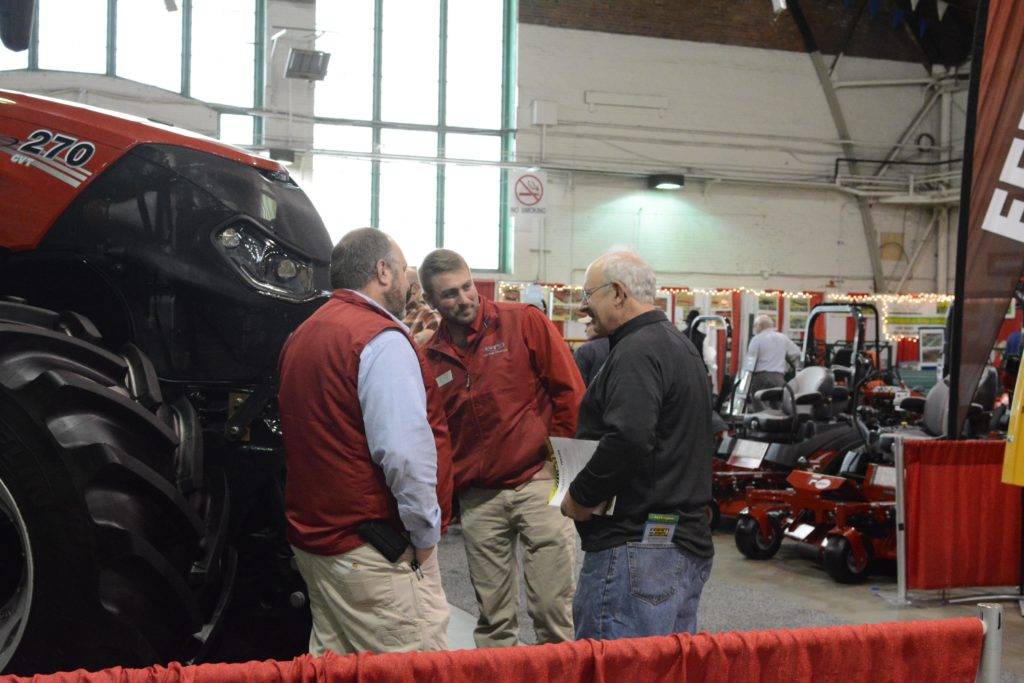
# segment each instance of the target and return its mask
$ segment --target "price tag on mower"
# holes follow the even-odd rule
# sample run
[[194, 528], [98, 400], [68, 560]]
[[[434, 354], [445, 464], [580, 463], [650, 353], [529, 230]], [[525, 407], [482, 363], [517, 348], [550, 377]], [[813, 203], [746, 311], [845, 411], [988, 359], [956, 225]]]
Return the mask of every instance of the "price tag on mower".
[[738, 439], [728, 461], [728, 465], [750, 469], [756, 469], [760, 467], [762, 461], [768, 450], [769, 444], [765, 442], [759, 442], [741, 439]]
[[900, 404], [903, 400], [903, 399], [908, 398], [911, 394], [910, 390], [898, 389], [894, 392], [893, 399], [893, 405], [896, 410], [901, 411]]
[[872, 485], [881, 488], [895, 489], [896, 485], [896, 469], [892, 466], [884, 466], [880, 465], [875, 467], [870, 479]]
[[807, 524], [801, 524], [795, 529], [786, 531], [785, 535], [791, 538], [802, 541], [806, 540], [809, 535], [814, 532], [815, 528], [813, 525]]

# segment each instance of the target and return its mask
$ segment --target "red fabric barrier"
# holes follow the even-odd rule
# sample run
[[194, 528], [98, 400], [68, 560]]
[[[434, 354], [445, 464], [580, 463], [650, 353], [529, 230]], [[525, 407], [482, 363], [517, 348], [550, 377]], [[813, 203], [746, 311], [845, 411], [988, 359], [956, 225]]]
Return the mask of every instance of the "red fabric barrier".
[[423, 683], [431, 681], [472, 681], [476, 683], [537, 683], [675, 681], [782, 681], [802, 680], [854, 682], [865, 681], [941, 680], [973, 682], [980, 660], [983, 635], [980, 619], [973, 618], [734, 633], [682, 635], [609, 641], [583, 641], [553, 645], [431, 653], [299, 657], [289, 662], [157, 666], [135, 670], [116, 668], [92, 674], [82, 671], [34, 678], [40, 682], [152, 683], [317, 681], [370, 683], [392, 681]]
[[1021, 489], [1000, 483], [1005, 442], [1001, 441], [905, 441], [906, 500], [907, 584], [909, 589], [934, 589], [963, 587], [1016, 585], [1019, 578], [1021, 504]]

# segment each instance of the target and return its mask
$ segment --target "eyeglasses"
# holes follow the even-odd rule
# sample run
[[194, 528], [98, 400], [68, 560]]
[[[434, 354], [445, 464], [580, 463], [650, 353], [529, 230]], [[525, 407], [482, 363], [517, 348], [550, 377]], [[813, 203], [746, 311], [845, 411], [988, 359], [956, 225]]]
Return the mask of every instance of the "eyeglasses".
[[582, 290], [581, 305], [584, 305], [588, 303], [592, 295], [601, 289], [608, 286], [613, 284], [612, 280], [603, 284], [593, 288], [589, 290], [585, 289]]

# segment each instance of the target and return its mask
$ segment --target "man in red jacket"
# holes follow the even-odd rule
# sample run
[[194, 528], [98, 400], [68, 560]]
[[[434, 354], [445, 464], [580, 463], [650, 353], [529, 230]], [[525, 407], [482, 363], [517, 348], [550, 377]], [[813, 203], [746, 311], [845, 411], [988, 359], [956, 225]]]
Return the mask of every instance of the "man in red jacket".
[[313, 623], [309, 647], [310, 653], [446, 649], [449, 612], [434, 548], [449, 517], [452, 492], [450, 443], [443, 409], [430, 370], [398, 316], [404, 312], [408, 290], [405, 259], [397, 245], [383, 232], [365, 227], [346, 234], [333, 250], [331, 267], [332, 297], [291, 335], [281, 354], [279, 399], [287, 469], [285, 500], [289, 540], [309, 592]]
[[572, 527], [548, 501], [552, 486], [545, 442], [547, 436], [574, 436], [579, 404], [585, 389], [567, 344], [543, 313], [530, 305], [480, 300], [466, 262], [456, 252], [440, 249], [428, 254], [419, 271], [425, 298], [443, 317], [437, 332], [424, 348], [442, 398], [452, 438], [456, 488], [461, 508], [461, 521], [470, 573], [481, 614], [473, 636], [478, 647], [515, 645], [518, 640], [518, 586], [516, 547], [521, 542], [529, 613], [540, 643], [573, 639], [572, 602], [575, 579], [575, 539]]

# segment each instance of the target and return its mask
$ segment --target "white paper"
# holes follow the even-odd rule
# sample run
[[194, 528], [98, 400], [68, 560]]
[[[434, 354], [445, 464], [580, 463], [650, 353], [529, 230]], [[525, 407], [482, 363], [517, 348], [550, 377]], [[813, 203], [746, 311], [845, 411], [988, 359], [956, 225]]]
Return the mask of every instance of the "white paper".
[[[549, 449], [549, 458], [552, 464], [554, 477], [552, 490], [549, 500], [549, 506], [560, 507], [573, 481], [589, 462], [597, 447], [598, 441], [574, 439], [562, 437], [549, 437], [548, 441]], [[614, 497], [594, 513], [601, 515], [611, 515], [614, 511], [616, 499]]]

